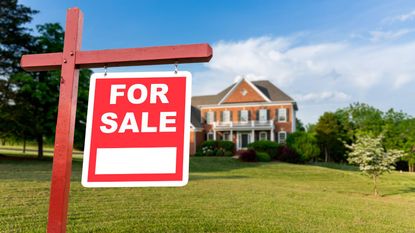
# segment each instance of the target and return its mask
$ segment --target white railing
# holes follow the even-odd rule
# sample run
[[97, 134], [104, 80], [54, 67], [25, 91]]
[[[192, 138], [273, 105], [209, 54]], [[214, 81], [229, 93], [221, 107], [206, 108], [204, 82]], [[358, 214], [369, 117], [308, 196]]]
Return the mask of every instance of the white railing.
[[272, 127], [274, 122], [273, 120], [261, 121], [256, 121], [252, 120], [250, 121], [246, 121], [228, 122], [221, 122], [223, 121], [212, 122], [211, 124], [213, 128], [229, 128], [248, 127], [252, 128], [259, 127]]

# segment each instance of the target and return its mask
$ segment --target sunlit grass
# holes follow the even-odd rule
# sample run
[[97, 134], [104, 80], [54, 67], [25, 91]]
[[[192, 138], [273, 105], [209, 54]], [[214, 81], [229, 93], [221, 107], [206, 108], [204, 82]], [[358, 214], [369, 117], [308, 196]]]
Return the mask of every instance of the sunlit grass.
[[[371, 180], [356, 171], [334, 166], [328, 167], [279, 163], [243, 163], [227, 158], [203, 158], [197, 157], [191, 159], [191, 172], [189, 185], [181, 188], [119, 188], [85, 189], [80, 184], [82, 163], [80, 159], [74, 160], [70, 198], [68, 232], [415, 232], [415, 174], [394, 172], [381, 178], [380, 188], [382, 197], [374, 197], [371, 193]], [[51, 168], [53, 164], [49, 161], [0, 159], [0, 232], [44, 232], [47, 218]]]

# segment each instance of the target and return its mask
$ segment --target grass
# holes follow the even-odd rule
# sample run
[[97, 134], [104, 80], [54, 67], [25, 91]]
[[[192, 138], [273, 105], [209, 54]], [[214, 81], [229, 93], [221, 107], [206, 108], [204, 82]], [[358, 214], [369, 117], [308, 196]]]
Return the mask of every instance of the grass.
[[[119, 188], [85, 189], [80, 184], [82, 163], [80, 159], [74, 160], [69, 209], [68, 232], [415, 232], [415, 174], [394, 172], [382, 178], [380, 186], [382, 197], [374, 197], [371, 193], [371, 181], [356, 171], [341, 166], [297, 165], [281, 163], [243, 163], [227, 158], [217, 158], [195, 157], [190, 160], [190, 183], [182, 188]], [[13, 160], [0, 158], [0, 232], [44, 232], [47, 219], [47, 215], [51, 168], [52, 164], [50, 160]]]

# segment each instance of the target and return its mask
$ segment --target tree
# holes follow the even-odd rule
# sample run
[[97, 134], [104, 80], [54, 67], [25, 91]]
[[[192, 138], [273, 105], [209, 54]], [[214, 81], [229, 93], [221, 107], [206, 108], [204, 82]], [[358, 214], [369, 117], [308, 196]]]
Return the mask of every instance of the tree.
[[376, 136], [382, 133], [382, 129], [384, 124], [383, 115], [382, 111], [375, 108], [364, 103], [354, 103], [344, 110], [348, 115], [348, 119], [349, 123], [348, 126], [349, 130], [357, 130], [361, 132], [365, 132], [370, 133]]
[[[49, 139], [52, 143], [55, 132], [59, 95], [60, 75], [59, 70], [50, 72], [19, 73], [11, 77], [11, 82], [16, 86], [16, 94], [14, 110], [14, 114], [24, 138], [36, 140], [38, 147], [38, 158], [43, 158], [43, 148], [44, 140]], [[61, 26], [55, 22], [37, 26], [39, 34], [34, 40], [33, 46], [31, 51], [37, 53], [60, 52], [63, 48], [64, 32]], [[76, 127], [79, 129], [85, 128], [80, 123], [85, 121], [88, 95], [89, 77], [92, 72], [89, 70], [81, 70], [79, 86], [80, 103], [76, 113], [80, 117], [76, 123]], [[83, 146], [83, 133], [80, 137], [78, 132], [75, 138], [75, 145]]]
[[11, 138], [16, 131], [15, 122], [11, 119], [11, 115], [10, 109], [14, 103], [14, 93], [12, 89], [13, 88], [9, 81], [9, 77], [17, 72], [21, 71], [19, 64], [21, 55], [29, 50], [32, 39], [29, 29], [23, 26], [32, 20], [32, 16], [38, 12], [35, 10], [17, 3], [17, 0], [2, 0], [0, 3], [0, 80], [0, 136], [3, 144], [6, 138]]
[[300, 155], [303, 162], [307, 162], [314, 159], [315, 158], [320, 154], [320, 150], [315, 137], [314, 134], [306, 132], [294, 132], [296, 133], [289, 134], [287, 140], [287, 145], [292, 149], [298, 154]]
[[327, 162], [330, 160], [337, 162], [344, 161], [345, 147], [343, 142], [346, 138], [346, 135], [340, 121], [335, 113], [325, 112], [319, 119], [314, 129], [316, 133], [316, 137], [319, 144], [324, 157], [324, 161]]
[[300, 119], [296, 118], [295, 121], [296, 119], [296, 131], [299, 131], [304, 132], [306, 130], [303, 123]]
[[360, 170], [366, 174], [373, 179], [373, 183], [374, 195], [377, 196], [378, 195], [377, 184], [379, 176], [386, 172], [390, 172], [390, 171], [395, 168], [394, 165], [395, 161], [400, 158], [404, 155], [403, 151], [397, 150], [392, 150], [386, 151], [383, 146], [382, 143], [383, 136], [371, 137], [367, 135], [358, 135], [356, 142], [351, 145], [346, 145], [350, 150], [348, 155], [348, 159], [349, 163], [359, 165]]

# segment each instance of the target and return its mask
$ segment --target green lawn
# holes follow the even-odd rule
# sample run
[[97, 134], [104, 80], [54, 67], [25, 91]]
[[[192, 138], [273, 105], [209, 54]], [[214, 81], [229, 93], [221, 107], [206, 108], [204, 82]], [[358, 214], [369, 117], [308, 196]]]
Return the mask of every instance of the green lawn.
[[[70, 198], [68, 232], [253, 232], [415, 232], [415, 174], [395, 172], [382, 178], [380, 186], [381, 197], [371, 196], [371, 181], [356, 171], [339, 166], [328, 167], [279, 163], [243, 163], [227, 158], [191, 158], [189, 185], [181, 188], [120, 188], [86, 189], [80, 185], [82, 161], [74, 160]], [[0, 158], [0, 232], [44, 232], [47, 219], [48, 202], [51, 168], [51, 161], [10, 160]]]

